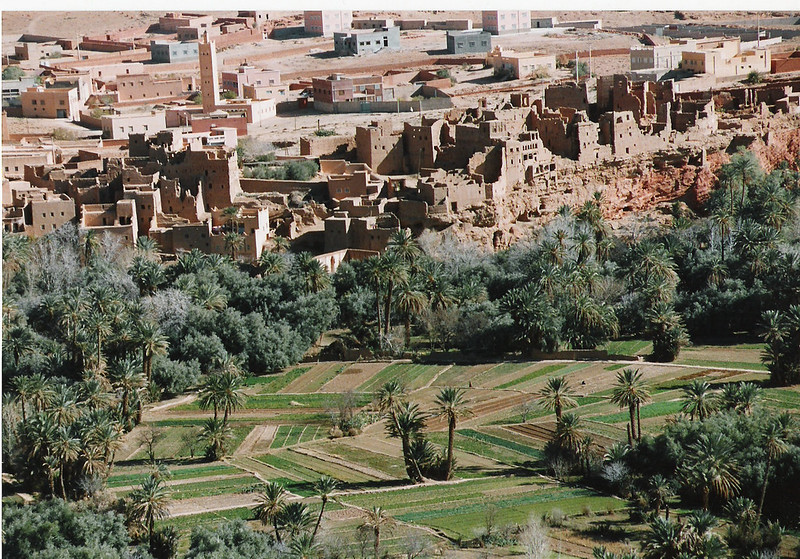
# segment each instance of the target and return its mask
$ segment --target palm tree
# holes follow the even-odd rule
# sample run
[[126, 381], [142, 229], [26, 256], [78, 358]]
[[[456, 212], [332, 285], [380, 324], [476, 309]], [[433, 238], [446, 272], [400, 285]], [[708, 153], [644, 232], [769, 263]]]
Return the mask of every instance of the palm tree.
[[23, 423], [27, 422], [26, 413], [26, 403], [30, 402], [30, 398], [33, 390], [33, 385], [30, 380], [30, 377], [23, 375], [19, 375], [10, 382], [15, 393], [15, 398], [19, 403], [21, 407], [22, 419]]
[[317, 556], [319, 549], [319, 545], [315, 542], [313, 534], [303, 533], [292, 541], [289, 547], [290, 548], [291, 556], [296, 559], [312, 559]]
[[409, 229], [401, 229], [392, 234], [387, 245], [387, 251], [395, 253], [412, 271], [415, 267], [417, 259], [421, 256], [422, 252], [416, 241], [413, 237]]
[[685, 543], [686, 536], [684, 532], [682, 524], [673, 522], [669, 520], [658, 517], [649, 525], [650, 530], [646, 533], [642, 543], [645, 559], [676, 559], [683, 557], [682, 553]]
[[465, 409], [464, 393], [463, 389], [450, 387], [446, 387], [441, 389], [435, 400], [437, 415], [447, 418], [448, 424], [448, 442], [446, 464], [446, 474], [445, 479], [450, 480], [452, 476], [454, 460], [454, 437], [458, 418], [466, 416], [470, 414], [469, 410]]
[[129, 405], [131, 394], [144, 386], [144, 377], [138, 369], [138, 364], [133, 360], [129, 358], [125, 358], [115, 363], [111, 370], [111, 375], [112, 385], [121, 392], [121, 409], [120, 414], [123, 422], [127, 426], [129, 422]]
[[258, 494], [257, 499], [258, 503], [254, 510], [255, 516], [259, 520], [265, 525], [272, 523], [275, 533], [277, 543], [281, 544], [281, 539], [279, 529], [279, 525], [277, 521], [279, 512], [282, 510], [285, 500], [286, 491], [283, 486], [276, 482], [269, 481], [265, 483], [263, 492]]
[[203, 428], [200, 434], [200, 439], [205, 441], [208, 446], [207, 452], [210, 459], [214, 461], [218, 460], [225, 456], [228, 442], [233, 438], [233, 434], [230, 428], [227, 424], [216, 419], [207, 419], [203, 424]]
[[[627, 368], [617, 374], [617, 386], [613, 389], [611, 401], [617, 404], [621, 407], [628, 407], [630, 418], [629, 432], [628, 434], [629, 444], [632, 445], [634, 439], [641, 440], [641, 425], [639, 411], [641, 405], [651, 400], [649, 391], [642, 379], [642, 373], [637, 369]], [[638, 437], [636, 428], [638, 422]]]
[[64, 479], [67, 465], [77, 459], [80, 448], [80, 442], [77, 438], [73, 437], [68, 428], [63, 426], [56, 429], [51, 449], [53, 456], [57, 459], [59, 471], [62, 498], [66, 500], [66, 495]]
[[162, 333], [158, 325], [148, 320], [138, 322], [136, 333], [136, 341], [140, 344], [142, 351], [142, 372], [146, 380], [148, 386], [151, 382], [152, 360], [155, 355], [165, 355], [168, 345], [168, 340]]
[[422, 475], [420, 466], [413, 457], [411, 451], [411, 443], [412, 439], [416, 439], [425, 426], [426, 415], [421, 412], [417, 404], [410, 404], [406, 402], [400, 405], [394, 416], [392, 421], [387, 424], [387, 432], [390, 437], [399, 438], [401, 442], [407, 473], [413, 482], [418, 483], [424, 480]]
[[221, 311], [225, 309], [227, 305], [227, 296], [221, 287], [215, 283], [202, 282], [192, 290], [192, 299], [194, 303], [208, 310]]
[[149, 539], [149, 544], [152, 550], [153, 544], [154, 526], [155, 520], [166, 518], [169, 514], [168, 508], [170, 500], [170, 491], [165, 485], [163, 479], [152, 475], [144, 479], [140, 487], [131, 492], [130, 497], [131, 512], [136, 520], [147, 528]]
[[766, 451], [767, 459], [757, 514], [756, 518], [760, 519], [763, 508], [770, 471], [774, 460], [786, 452], [790, 447], [786, 439], [788, 429], [778, 421], [774, 421], [768, 424], [762, 436], [763, 438], [760, 446]]
[[582, 422], [580, 418], [577, 414], [569, 413], [565, 413], [557, 423], [555, 435], [555, 441], [560, 448], [572, 454], [576, 454], [579, 448], [582, 438], [582, 434], [580, 430], [582, 426]]
[[648, 494], [652, 505], [655, 509], [656, 516], [659, 516], [662, 507], [666, 507], [666, 518], [669, 519], [669, 509], [667, 501], [673, 493], [671, 485], [669, 480], [660, 474], [656, 474], [650, 478], [648, 485]]
[[396, 524], [395, 520], [382, 508], [377, 506], [364, 511], [365, 516], [361, 526], [365, 529], [372, 530], [374, 537], [374, 548], [375, 558], [379, 559], [380, 539], [382, 530], [391, 530]]
[[229, 253], [230, 258], [235, 262], [238, 251], [244, 246], [245, 241], [245, 237], [241, 234], [237, 232], [229, 232], [224, 235], [225, 248]]
[[38, 412], [43, 410], [52, 403], [55, 396], [55, 392], [49, 380], [40, 373], [34, 373], [28, 376], [30, 387], [29, 401], [33, 404], [35, 410]]
[[102, 370], [102, 343], [112, 332], [112, 326], [109, 317], [100, 310], [94, 309], [87, 314], [85, 321], [88, 328], [94, 335], [97, 349], [96, 354], [96, 364], [97, 370]]
[[398, 311], [404, 318], [405, 337], [404, 339], [406, 348], [410, 348], [411, 330], [411, 323], [412, 317], [421, 315], [424, 311], [427, 304], [427, 299], [425, 295], [422, 291], [418, 290], [410, 283], [404, 283], [399, 286], [395, 302], [395, 306]]
[[239, 216], [240, 210], [239, 206], [230, 206], [223, 209], [221, 213], [221, 217], [225, 219], [227, 223], [229, 231], [238, 233], [238, 226], [235, 230], [234, 225]]
[[715, 395], [711, 390], [711, 385], [707, 382], [696, 378], [683, 388], [684, 396], [684, 402], [682, 407], [682, 411], [689, 414], [692, 422], [696, 415], [701, 422], [717, 408], [717, 400]]
[[258, 264], [261, 274], [265, 276], [279, 274], [283, 273], [287, 267], [286, 259], [280, 254], [266, 251], [263, 251], [259, 257]]
[[35, 342], [33, 332], [28, 328], [24, 326], [15, 326], [9, 329], [4, 329], [4, 338], [3, 342], [7, 351], [10, 351], [13, 356], [15, 368], [19, 366], [19, 361], [22, 356], [31, 352], [35, 346]]
[[55, 387], [54, 394], [46, 411], [47, 415], [49, 415], [58, 427], [66, 426], [75, 421], [81, 412], [75, 395], [70, 387], [62, 384]]
[[309, 253], [305, 252], [298, 255], [296, 259], [296, 264], [304, 288], [307, 293], [317, 293], [327, 288], [330, 284], [330, 277], [323, 265]]
[[591, 460], [594, 453], [593, 449], [594, 445], [594, 439], [589, 435], [585, 435], [579, 442], [576, 452], [580, 463], [585, 475], [588, 476], [590, 472]]
[[277, 521], [284, 529], [290, 540], [294, 541], [299, 534], [307, 530], [313, 522], [313, 517], [304, 503], [294, 501], [284, 505], [278, 513]]
[[539, 392], [539, 401], [541, 406], [548, 410], [555, 412], [557, 422], [561, 420], [563, 408], [570, 408], [578, 406], [577, 402], [574, 398], [575, 394], [572, 391], [567, 380], [563, 377], [550, 377], [544, 387]]
[[139, 236], [136, 241], [136, 251], [149, 260], [153, 260], [157, 257], [161, 247], [159, 246], [158, 242], [151, 238], [146, 236]]
[[382, 321], [381, 316], [381, 299], [380, 295], [382, 285], [384, 281], [384, 269], [381, 258], [377, 256], [368, 257], [364, 262], [364, 269], [367, 280], [372, 286], [374, 290], [376, 305], [376, 316], [378, 335], [380, 339]]
[[79, 365], [79, 348], [78, 339], [82, 321], [85, 314], [88, 309], [88, 304], [84, 292], [80, 289], [70, 289], [59, 302], [59, 321], [60, 325], [67, 333], [67, 338], [72, 356], [73, 364]]
[[272, 252], [277, 253], [285, 253], [289, 251], [290, 245], [290, 241], [286, 237], [280, 236], [275, 236], [273, 239], [273, 243]]
[[218, 402], [223, 411], [223, 423], [227, 425], [229, 415], [243, 406], [245, 399], [241, 392], [241, 377], [231, 370], [220, 372], [219, 379], [215, 386], [218, 393]]
[[100, 239], [97, 233], [91, 229], [84, 232], [81, 238], [81, 247], [84, 265], [90, 265], [97, 254], [101, 245]]
[[700, 488], [704, 510], [708, 510], [710, 499], [712, 493], [724, 499], [728, 499], [739, 490], [739, 482], [736, 476], [737, 466], [731, 456], [731, 446], [719, 435], [712, 437], [702, 433], [697, 442], [689, 447], [689, 452], [680, 469], [681, 475], [686, 483], [691, 487]]
[[381, 265], [383, 269], [383, 276], [386, 286], [386, 291], [384, 319], [384, 338], [388, 335], [391, 322], [391, 313], [393, 292], [395, 285], [408, 282], [408, 275], [407, 264], [401, 258], [398, 252], [387, 252], [381, 258]]
[[714, 212], [711, 217], [712, 222], [715, 224], [718, 230], [720, 237], [721, 260], [725, 262], [725, 246], [728, 241], [734, 221], [733, 215], [723, 209], [722, 210]]
[[314, 487], [315, 493], [321, 500], [321, 509], [312, 533], [312, 539], [316, 536], [324, 511], [326, 505], [333, 491], [335, 491], [337, 487], [337, 481], [329, 476], [323, 475], [315, 482]]
[[218, 420], [218, 411], [223, 409], [223, 423], [227, 425], [229, 414], [243, 406], [244, 402], [244, 397], [241, 393], [241, 381], [240, 376], [231, 371], [222, 371], [213, 374], [206, 378], [199, 392], [199, 402], [201, 409], [206, 409], [213, 408], [214, 412], [214, 420]]

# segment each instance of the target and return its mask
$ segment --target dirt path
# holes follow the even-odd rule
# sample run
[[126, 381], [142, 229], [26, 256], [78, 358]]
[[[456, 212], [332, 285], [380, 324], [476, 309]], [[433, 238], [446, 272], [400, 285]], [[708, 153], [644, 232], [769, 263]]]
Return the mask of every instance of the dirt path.
[[[235, 474], [223, 474], [199, 477], [169, 481], [171, 480], [166, 481], [166, 487], [174, 487], [188, 484], [223, 480], [228, 479], [250, 477], [252, 473], [239, 473]], [[109, 488], [110, 492], [117, 493], [126, 491], [130, 491], [139, 487], [139, 485], [129, 485]]]
[[197, 398], [197, 394], [192, 393], [178, 399], [174, 399], [153, 407], [148, 410], [151, 412], [157, 412], [172, 408], [176, 406], [193, 402]]
[[450, 370], [455, 364], [452, 364], [445, 367], [441, 370], [427, 383], [422, 387], [413, 391], [414, 392], [427, 389], [431, 387], [439, 378], [442, 374]]
[[255, 450], [257, 446], [263, 447], [265, 452], [269, 447], [269, 445], [272, 441], [277, 431], [278, 425], [263, 424], [255, 427], [246, 437], [232, 455], [237, 456], [257, 454]]
[[313, 449], [298, 446], [293, 448], [295, 452], [321, 460], [342, 466], [364, 474], [382, 481], [392, 481], [396, 479], [382, 471], [376, 469], [351, 462], [337, 456]]

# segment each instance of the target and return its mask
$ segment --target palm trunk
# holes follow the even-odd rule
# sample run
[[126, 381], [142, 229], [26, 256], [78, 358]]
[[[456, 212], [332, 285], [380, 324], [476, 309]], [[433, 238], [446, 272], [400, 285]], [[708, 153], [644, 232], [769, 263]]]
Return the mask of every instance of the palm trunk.
[[[630, 424], [631, 429], [630, 438], [637, 441], [636, 431], [635, 416], [636, 411], [634, 405], [629, 406]], [[632, 440], [631, 443], [632, 446]]]
[[405, 318], [405, 346], [408, 351], [410, 346], [411, 330], [411, 317], [410, 313], [406, 313]]
[[378, 331], [378, 337], [380, 341], [381, 335], [381, 327], [382, 323], [381, 314], [380, 291], [379, 287], [376, 283], [375, 293], [376, 303], [376, 311]]
[[101, 356], [101, 337], [100, 332], [98, 329], [97, 340], [97, 368], [98, 372], [100, 370]]
[[317, 533], [318, 529], [320, 525], [327, 499], [323, 498], [320, 512], [312, 534], [312, 539], [314, 539]]
[[453, 466], [454, 438], [454, 433], [456, 426], [456, 419], [454, 415], [449, 418], [448, 433], [447, 465], [446, 480], [450, 480], [452, 476]]
[[708, 487], [703, 487], [702, 492], [703, 509], [704, 511], [708, 511], [709, 509], [709, 505], [710, 491]]
[[218, 417], [218, 410], [217, 405], [215, 402], [213, 407], [214, 409], [214, 418], [215, 422], [217, 421]]
[[393, 290], [393, 282], [388, 282], [387, 295], [385, 303], [385, 316], [384, 337], [388, 336], [390, 326], [391, 314], [391, 302]]
[[279, 528], [278, 524], [277, 519], [274, 515], [273, 517], [273, 526], [275, 531], [276, 541], [278, 544], [282, 544], [281, 537], [280, 538]]
[[66, 501], [67, 497], [66, 496], [64, 480], [64, 465], [62, 464], [60, 468], [60, 484], [62, 496], [65, 501]]
[[153, 547], [153, 543], [154, 523], [154, 516], [151, 514], [149, 518], [148, 526], [149, 536], [149, 547], [152, 552]]
[[762, 513], [768, 481], [768, 479], [771, 467], [772, 457], [771, 453], [768, 453], [767, 462], [765, 470], [765, 478], [762, 487], [758, 509], [757, 514], [756, 525], [760, 519]]
[[636, 408], [637, 418], [637, 441], [641, 441], [642, 432], [641, 429], [640, 407], [638, 404], [637, 404]]
[[22, 420], [24, 424], [26, 421], [25, 399], [21, 397], [20, 399], [22, 415]]
[[129, 409], [129, 394], [127, 389], [123, 391], [122, 404], [122, 418], [126, 425], [127, 425]]
[[380, 528], [376, 527], [374, 530], [375, 539], [374, 548], [375, 558], [378, 559], [379, 557], [380, 535]]
[[562, 407], [558, 402], [555, 406], [555, 412], [557, 420], [557, 423], [561, 421], [562, 417]]
[[147, 378], [147, 352], [146, 347], [142, 346], [142, 371], [144, 377]]
[[229, 408], [227, 407], [225, 407], [224, 411], [223, 422], [223, 426], [227, 426], [228, 417], [229, 413]]

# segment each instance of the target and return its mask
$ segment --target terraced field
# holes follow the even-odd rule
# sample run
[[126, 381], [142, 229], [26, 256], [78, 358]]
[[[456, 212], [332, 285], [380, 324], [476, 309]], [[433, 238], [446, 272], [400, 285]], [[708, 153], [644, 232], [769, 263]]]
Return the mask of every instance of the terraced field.
[[[687, 353], [683, 364], [657, 364], [638, 362], [509, 362], [468, 365], [429, 365], [403, 361], [374, 363], [324, 362], [296, 367], [278, 375], [248, 379], [245, 406], [229, 418], [233, 433], [230, 456], [221, 462], [202, 462], [204, 444], [198, 440], [203, 420], [211, 415], [188, 397], [145, 413], [145, 423], [163, 432], [154, 447], [157, 459], [165, 461], [171, 470], [172, 510], [176, 517], [165, 521], [187, 534], [192, 527], [235, 517], [252, 521], [251, 510], [259, 485], [268, 480], [283, 483], [293, 499], [304, 499], [315, 509], [313, 483], [325, 474], [339, 481], [338, 494], [325, 516], [323, 531], [332, 536], [354, 532], [366, 507], [382, 506], [401, 524], [383, 541], [398, 552], [408, 534], [428, 538], [438, 546], [472, 538], [485, 525], [487, 508], [495, 512], [497, 525], [525, 522], [530, 514], [544, 514], [556, 508], [571, 516], [587, 510], [613, 515], [625, 506], [623, 502], [578, 485], [562, 485], [549, 478], [542, 451], [556, 430], [552, 412], [530, 404], [549, 378], [565, 376], [578, 394], [575, 412], [583, 418], [583, 432], [592, 436], [598, 452], [625, 438], [628, 412], [609, 401], [617, 373], [627, 366], [641, 370], [654, 398], [640, 409], [644, 431], [656, 431], [669, 418], [680, 414], [682, 387], [695, 378], [704, 378], [716, 386], [745, 379], [760, 382], [767, 377], [757, 366], [758, 348], [746, 347], [735, 353]], [[370, 411], [375, 391], [388, 380], [401, 380], [409, 389], [409, 398], [429, 414], [425, 436], [443, 452], [447, 444], [447, 422], [434, 414], [435, 398], [442, 386], [462, 386], [470, 414], [459, 421], [454, 441], [457, 462], [453, 482], [409, 486], [398, 440], [387, 437], [384, 424]], [[127, 461], [118, 462], [108, 483], [112, 491], [123, 496], [149, 475], [146, 446], [132, 439], [125, 445], [132, 450]], [[331, 419], [346, 392], [354, 395], [355, 412], [366, 409], [368, 421], [359, 435], [330, 439]], [[762, 405], [797, 413], [800, 408], [800, 389], [765, 389]], [[584, 539], [560, 531], [553, 543], [566, 556], [591, 557], [591, 547]], [[616, 348], [647, 352], [646, 345], [625, 342], [629, 347]], [[140, 437], [144, 427], [139, 427], [127, 437]]]

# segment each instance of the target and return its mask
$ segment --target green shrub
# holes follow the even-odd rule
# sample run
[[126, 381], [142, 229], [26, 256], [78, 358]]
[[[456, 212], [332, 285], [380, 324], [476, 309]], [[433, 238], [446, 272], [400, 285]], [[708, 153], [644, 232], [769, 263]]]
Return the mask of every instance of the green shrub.
[[315, 131], [314, 130], [314, 135], [321, 137], [325, 137], [334, 136], [336, 135], [336, 131], [331, 129], [319, 129]]

